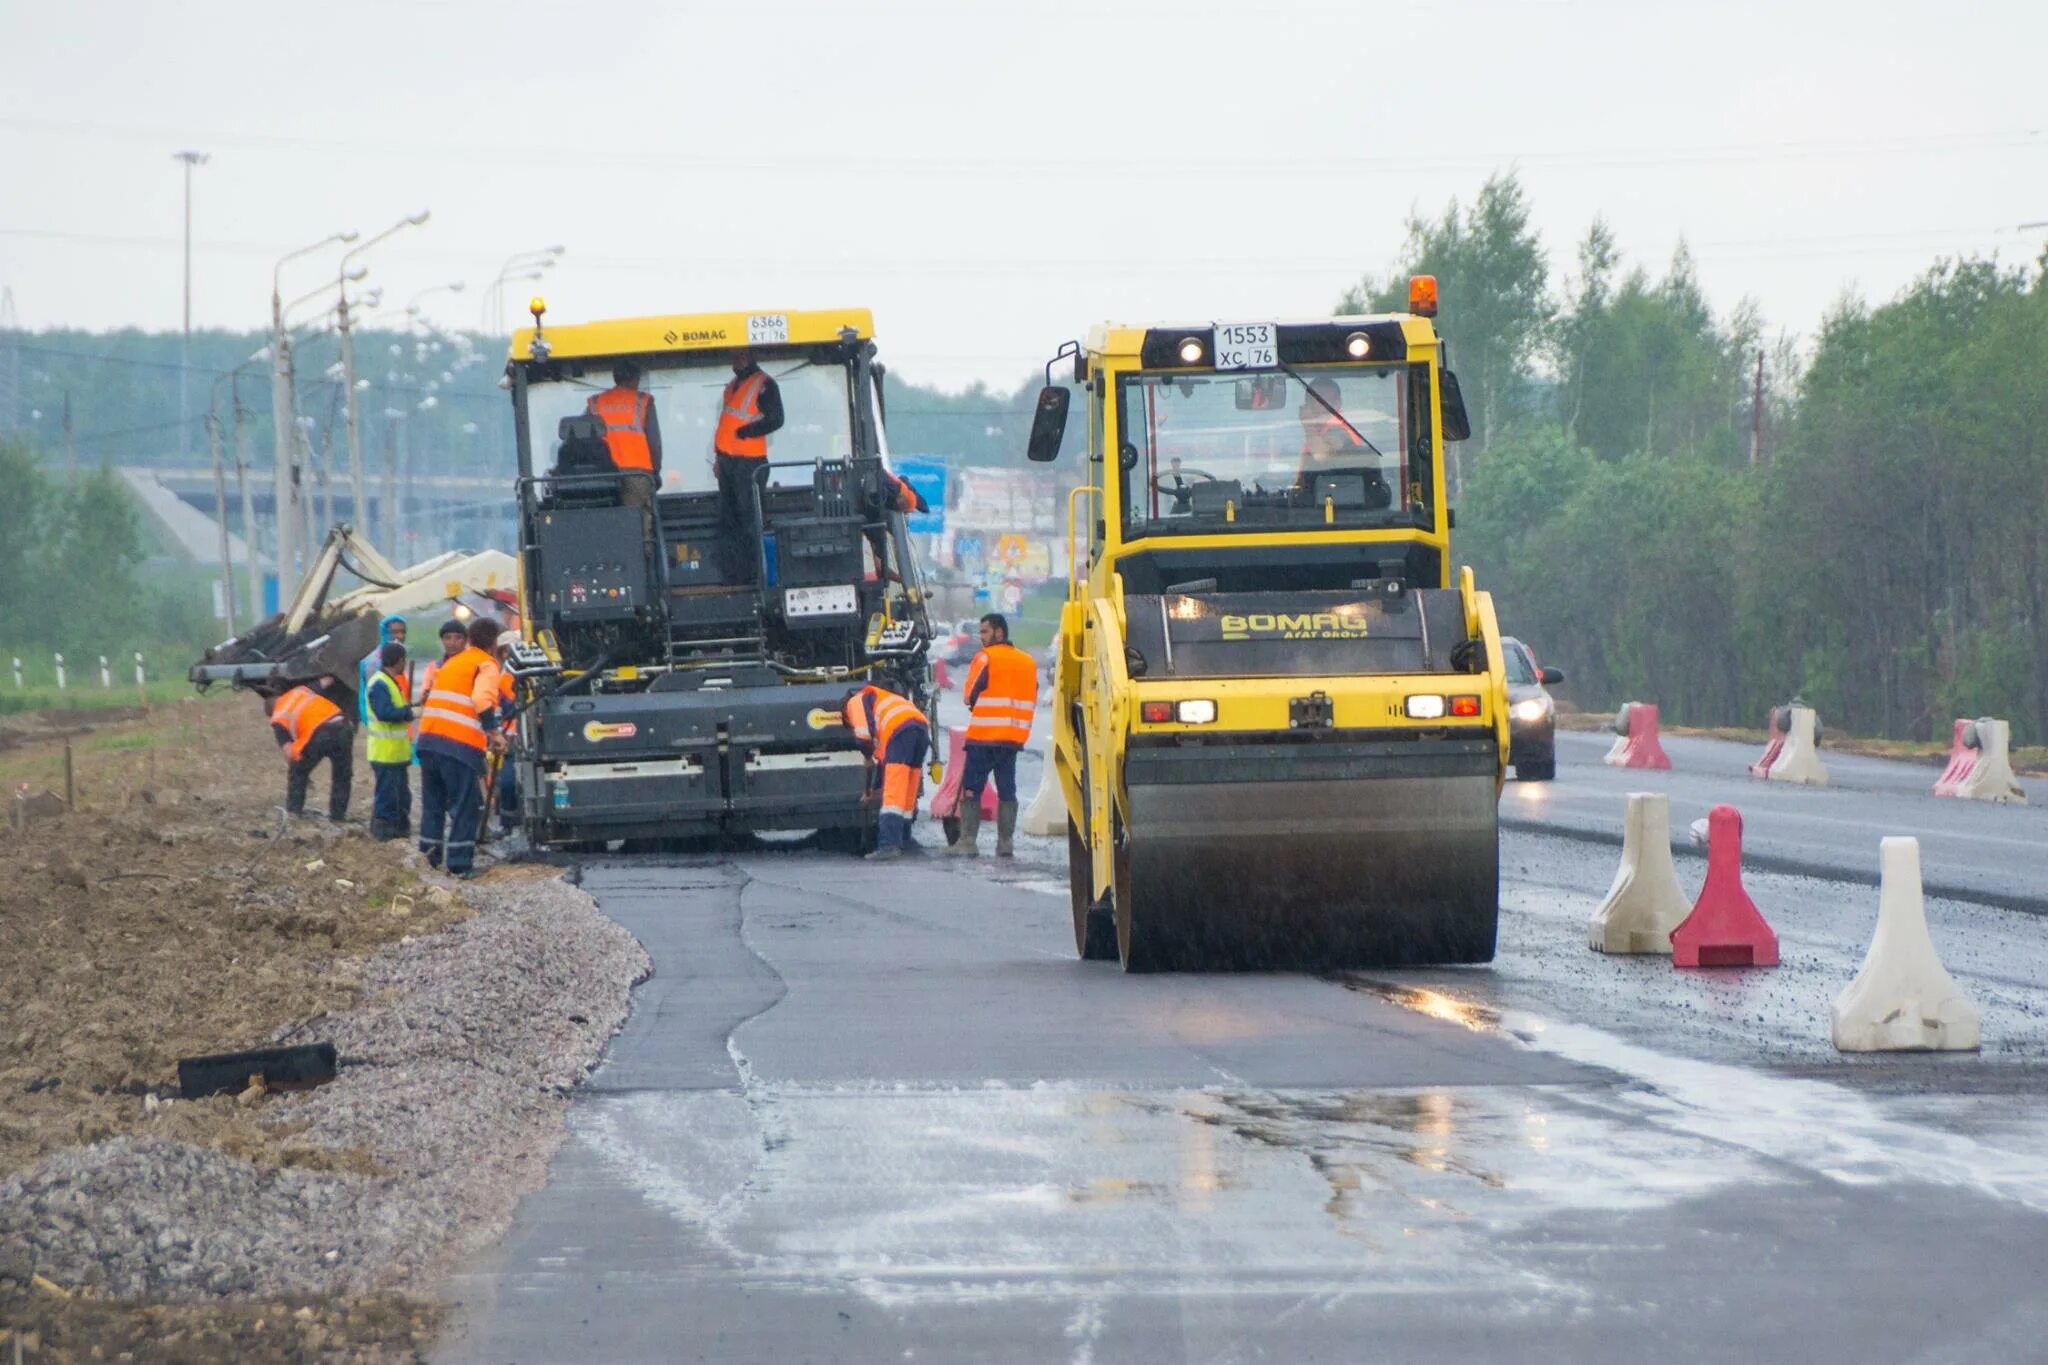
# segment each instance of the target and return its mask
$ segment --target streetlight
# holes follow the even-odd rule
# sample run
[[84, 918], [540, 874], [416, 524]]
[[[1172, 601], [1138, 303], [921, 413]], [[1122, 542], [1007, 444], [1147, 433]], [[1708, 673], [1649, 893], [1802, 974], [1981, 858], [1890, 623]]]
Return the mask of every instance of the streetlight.
[[344, 254], [341, 260], [342, 289], [339, 312], [340, 347], [345, 391], [346, 427], [354, 516], [358, 525], [367, 526], [367, 492], [362, 462], [358, 403], [356, 393], [353, 335], [350, 323], [350, 307], [345, 288], [348, 263], [380, 242], [406, 228], [424, 225], [430, 217], [430, 210], [423, 211], [403, 219]]
[[274, 485], [277, 529], [277, 556], [280, 602], [287, 601], [296, 588], [294, 571], [293, 521], [297, 508], [296, 448], [291, 347], [284, 321], [285, 310], [281, 295], [281, 270], [286, 263], [335, 244], [353, 243], [359, 234], [352, 230], [330, 235], [281, 257], [273, 268], [272, 341], [273, 422], [275, 446]]
[[466, 287], [466, 281], [457, 280], [452, 282], [423, 289], [417, 293], [408, 301], [405, 311], [409, 318], [418, 318], [421, 300], [437, 293], [462, 293]]
[[183, 302], [183, 311], [179, 371], [180, 420], [179, 433], [181, 463], [189, 451], [189, 401], [188, 397], [189, 343], [191, 327], [191, 189], [193, 168], [209, 161], [209, 154], [191, 150], [175, 152], [172, 157], [184, 164]]
[[[487, 289], [482, 322], [486, 330], [495, 332], [503, 326], [503, 308], [502, 285], [515, 280], [537, 279], [540, 272], [552, 267], [565, 252], [565, 246], [557, 245], [546, 248], [518, 253], [507, 259]], [[513, 275], [521, 269], [535, 272], [528, 275]]]

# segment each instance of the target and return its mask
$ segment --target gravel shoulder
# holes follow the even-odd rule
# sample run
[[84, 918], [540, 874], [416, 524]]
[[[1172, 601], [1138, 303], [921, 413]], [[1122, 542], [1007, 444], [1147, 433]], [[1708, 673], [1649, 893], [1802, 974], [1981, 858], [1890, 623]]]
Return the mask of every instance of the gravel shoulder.
[[[0, 997], [14, 1002], [0, 1020], [0, 1351], [32, 1360], [115, 1358], [125, 1350], [150, 1359], [387, 1359], [421, 1357], [443, 1318], [433, 1291], [444, 1269], [501, 1232], [521, 1195], [539, 1184], [561, 1136], [567, 1098], [625, 1018], [631, 987], [649, 968], [640, 946], [552, 868], [506, 865], [456, 889], [397, 847], [321, 826], [279, 832], [262, 807], [282, 778], [247, 707], [203, 703], [198, 744], [156, 728], [142, 744], [105, 753], [144, 764], [159, 788], [148, 801], [120, 800], [100, 764], [76, 811], [0, 842]], [[286, 1038], [335, 1043], [343, 1062], [337, 1080], [311, 1092], [172, 1101], [175, 1057]], [[261, 757], [253, 794], [239, 778]]]

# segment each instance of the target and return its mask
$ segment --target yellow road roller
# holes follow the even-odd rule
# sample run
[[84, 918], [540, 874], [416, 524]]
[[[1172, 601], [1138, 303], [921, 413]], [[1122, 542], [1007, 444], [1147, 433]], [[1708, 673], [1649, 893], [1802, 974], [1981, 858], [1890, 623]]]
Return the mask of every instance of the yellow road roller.
[[[1462, 400], [1435, 326], [1436, 281], [1414, 279], [1407, 313], [1308, 320], [1097, 327], [1049, 361], [1030, 436], [1029, 459], [1057, 459], [1076, 390], [1086, 397], [1087, 470], [1069, 495], [1069, 588], [1058, 639], [1051, 762], [1066, 804], [1075, 945], [1082, 958], [1118, 958], [1126, 971], [1485, 962], [1494, 954], [1498, 909], [1498, 798], [1509, 747], [1506, 682], [1493, 603], [1452, 560], [1443, 445], [1470, 434]], [[1053, 383], [1054, 367], [1072, 361], [1073, 386]]]

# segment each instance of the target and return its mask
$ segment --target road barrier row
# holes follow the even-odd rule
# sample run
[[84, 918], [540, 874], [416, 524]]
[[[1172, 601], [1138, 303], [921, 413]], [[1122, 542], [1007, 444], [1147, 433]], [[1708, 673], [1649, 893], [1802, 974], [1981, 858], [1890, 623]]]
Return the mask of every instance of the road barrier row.
[[[1717, 805], [1707, 817], [1708, 868], [1700, 893], [1688, 912], [1677, 880], [1670, 840], [1668, 797], [1641, 791], [1628, 795], [1621, 864], [1608, 894], [1589, 921], [1590, 948], [1608, 954], [1670, 954], [1675, 968], [1774, 967], [1780, 962], [1778, 937], [1744, 888], [1741, 873], [1742, 816], [1733, 806]], [[1894, 835], [1881, 840], [1879, 909], [1875, 932], [1859, 973], [1831, 1003], [1831, 1039], [1839, 1051], [1974, 1050], [1981, 1044], [1978, 1010], [1941, 964], [1926, 925], [1918, 840]]]

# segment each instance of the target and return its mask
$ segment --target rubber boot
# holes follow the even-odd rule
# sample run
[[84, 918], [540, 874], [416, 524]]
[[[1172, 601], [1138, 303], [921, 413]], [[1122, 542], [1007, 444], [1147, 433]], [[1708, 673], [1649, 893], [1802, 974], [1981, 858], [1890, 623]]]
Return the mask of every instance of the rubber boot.
[[996, 857], [1005, 859], [1014, 858], [1014, 836], [1019, 815], [1019, 803], [1013, 801], [999, 803], [997, 813], [997, 838], [995, 851]]
[[946, 850], [948, 854], [956, 857], [973, 858], [978, 857], [977, 838], [981, 817], [979, 800], [963, 797], [956, 814], [960, 824], [959, 839]]

